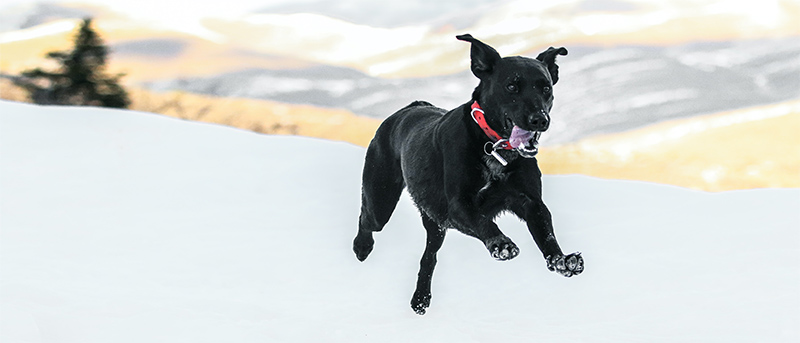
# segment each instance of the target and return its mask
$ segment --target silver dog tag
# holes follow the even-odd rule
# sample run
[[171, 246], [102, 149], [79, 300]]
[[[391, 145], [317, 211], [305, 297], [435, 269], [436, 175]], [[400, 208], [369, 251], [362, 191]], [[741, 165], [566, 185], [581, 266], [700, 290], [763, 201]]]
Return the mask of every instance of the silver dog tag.
[[497, 151], [493, 149], [490, 153], [491, 155], [492, 156], [500, 162], [503, 166], [507, 166], [508, 162], [502, 157], [497, 152]]

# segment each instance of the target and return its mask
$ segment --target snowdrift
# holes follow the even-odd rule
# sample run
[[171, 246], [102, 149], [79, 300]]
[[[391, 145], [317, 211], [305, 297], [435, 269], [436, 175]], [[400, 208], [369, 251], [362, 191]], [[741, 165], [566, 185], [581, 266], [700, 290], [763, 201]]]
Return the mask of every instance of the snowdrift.
[[522, 223], [511, 217], [502, 217], [498, 224], [521, 248], [520, 256], [509, 262], [495, 262], [478, 241], [451, 231], [439, 256], [431, 307], [425, 316], [415, 316], [409, 305], [425, 235], [412, 203], [404, 196], [387, 228], [376, 236], [376, 249], [365, 263], [357, 262], [349, 246], [356, 232], [363, 148], [308, 138], [266, 136], [219, 126], [181, 121], [144, 113], [88, 108], [44, 107], [0, 101], [0, 342], [150, 342], [496, 342], [500, 341], [595, 342], [792, 342], [800, 340], [800, 263], [800, 189], [772, 189], [711, 193], [640, 182], [603, 180], [579, 176], [544, 177], [545, 199], [553, 213], [556, 232], [565, 251], [581, 251], [586, 259], [586, 272], [570, 280], [550, 273]]

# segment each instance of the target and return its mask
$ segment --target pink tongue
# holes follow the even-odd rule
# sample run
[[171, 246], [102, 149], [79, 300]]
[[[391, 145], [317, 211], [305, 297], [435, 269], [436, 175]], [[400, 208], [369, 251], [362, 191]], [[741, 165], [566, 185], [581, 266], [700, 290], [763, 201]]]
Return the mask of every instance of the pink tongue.
[[534, 133], [533, 131], [529, 131], [522, 129], [515, 125], [512, 130], [512, 132], [509, 138], [509, 143], [512, 148], [517, 148], [523, 143], [527, 144], [533, 137]]

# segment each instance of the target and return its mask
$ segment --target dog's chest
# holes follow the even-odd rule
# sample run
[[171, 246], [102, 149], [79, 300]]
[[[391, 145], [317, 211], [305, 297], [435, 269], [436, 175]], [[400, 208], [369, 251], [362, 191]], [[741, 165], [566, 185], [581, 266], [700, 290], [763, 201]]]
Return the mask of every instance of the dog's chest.
[[500, 164], [494, 157], [487, 155], [482, 158], [483, 165], [482, 168], [482, 184], [478, 194], [479, 197], [483, 195], [487, 192], [503, 184], [508, 180], [509, 174], [506, 169], [506, 167]]

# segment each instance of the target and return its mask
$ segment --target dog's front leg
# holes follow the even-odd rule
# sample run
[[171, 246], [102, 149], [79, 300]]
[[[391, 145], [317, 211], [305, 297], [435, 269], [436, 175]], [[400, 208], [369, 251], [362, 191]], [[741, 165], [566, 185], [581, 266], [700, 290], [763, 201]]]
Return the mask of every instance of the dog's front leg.
[[510, 238], [503, 234], [494, 222], [489, 218], [481, 214], [476, 206], [469, 202], [462, 201], [469, 198], [456, 196], [450, 199], [458, 199], [451, 202], [448, 208], [448, 215], [458, 230], [469, 235], [481, 240], [489, 251], [492, 257], [500, 261], [509, 260], [515, 257], [519, 254], [519, 250], [515, 243], [512, 242]]
[[453, 147], [464, 148], [457, 145], [451, 145], [451, 150], [444, 154], [444, 193], [447, 204], [447, 219], [453, 227], [466, 234], [476, 238], [483, 242], [493, 258], [502, 261], [511, 259], [519, 255], [519, 249], [507, 236], [503, 234], [491, 218], [481, 213], [478, 203], [478, 184], [482, 179], [479, 169], [469, 167], [481, 162], [462, 158], [466, 154], [461, 150]]
[[531, 199], [530, 198], [521, 205], [511, 209], [517, 216], [525, 220], [528, 228], [535, 242], [544, 256], [549, 270], [555, 271], [564, 276], [569, 277], [580, 274], [583, 271], [584, 265], [583, 257], [578, 253], [564, 255], [555, 237], [552, 222], [552, 217], [550, 211], [539, 197]]

